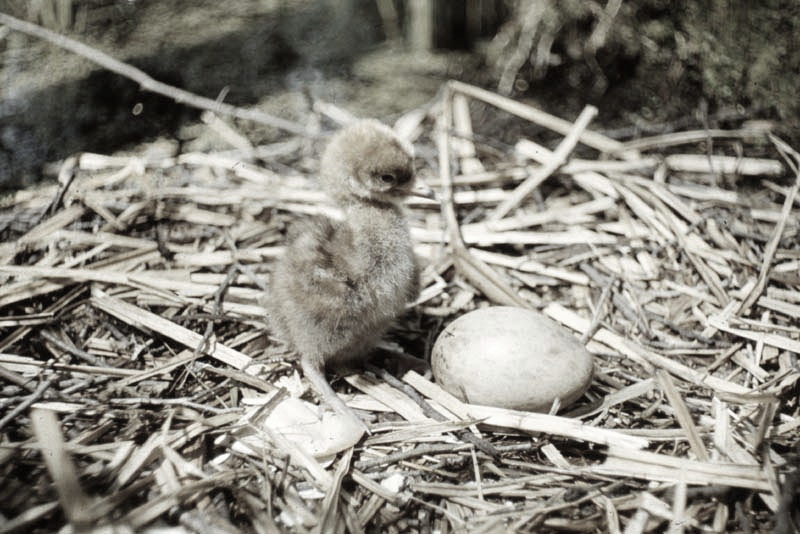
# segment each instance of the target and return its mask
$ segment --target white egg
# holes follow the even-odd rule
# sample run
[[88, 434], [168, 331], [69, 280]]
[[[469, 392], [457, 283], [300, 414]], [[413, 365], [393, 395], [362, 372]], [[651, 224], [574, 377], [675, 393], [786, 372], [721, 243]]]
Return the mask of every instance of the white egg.
[[485, 308], [469, 312], [449, 324], [436, 340], [432, 353], [432, 368], [435, 379], [445, 390], [467, 403], [530, 411], [547, 412], [557, 397], [563, 408], [578, 399], [588, 389], [593, 373], [593, 358], [576, 337], [560, 325], [540, 313], [527, 309], [501, 306]]

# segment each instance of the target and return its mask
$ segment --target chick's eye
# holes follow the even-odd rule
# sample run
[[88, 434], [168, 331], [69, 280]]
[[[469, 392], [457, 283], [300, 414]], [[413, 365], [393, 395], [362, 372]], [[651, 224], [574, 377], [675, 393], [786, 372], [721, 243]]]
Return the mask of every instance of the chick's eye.
[[379, 175], [379, 179], [385, 184], [394, 184], [396, 180], [396, 178], [394, 174], [387, 173]]

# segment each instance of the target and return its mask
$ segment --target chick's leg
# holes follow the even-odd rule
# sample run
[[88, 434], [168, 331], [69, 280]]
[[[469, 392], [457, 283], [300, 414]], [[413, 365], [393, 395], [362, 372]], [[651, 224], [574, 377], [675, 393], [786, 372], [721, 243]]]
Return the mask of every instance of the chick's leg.
[[338, 413], [349, 418], [363, 430], [368, 434], [370, 434], [368, 427], [357, 415], [354, 411], [345, 404], [332, 388], [326, 378], [324, 372], [324, 364], [313, 357], [305, 354], [301, 356], [301, 366], [304, 374], [322, 400], [335, 410]]

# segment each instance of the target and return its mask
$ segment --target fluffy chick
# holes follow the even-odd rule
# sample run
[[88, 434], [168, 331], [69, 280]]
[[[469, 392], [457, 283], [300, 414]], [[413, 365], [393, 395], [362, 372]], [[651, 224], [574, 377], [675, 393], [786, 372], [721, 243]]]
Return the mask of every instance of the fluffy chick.
[[337, 411], [364, 425], [336, 394], [325, 378], [325, 367], [349, 367], [363, 359], [397, 316], [403, 312], [407, 303], [417, 297], [419, 290], [419, 276], [406, 219], [401, 203], [408, 194], [420, 194], [414, 187], [413, 149], [386, 126], [374, 120], [361, 120], [343, 129], [333, 136], [322, 156], [320, 168], [321, 184], [344, 211], [344, 220], [336, 221], [326, 218], [312, 219], [289, 246], [273, 270], [271, 286], [272, 321], [277, 334], [299, 353], [304, 374], [324, 400]]

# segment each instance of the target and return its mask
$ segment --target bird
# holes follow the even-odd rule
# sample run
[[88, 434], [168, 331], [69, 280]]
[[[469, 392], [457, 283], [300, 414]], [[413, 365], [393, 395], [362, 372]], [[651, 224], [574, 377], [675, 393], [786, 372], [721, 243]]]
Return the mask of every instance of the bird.
[[361, 119], [343, 128], [333, 135], [321, 157], [319, 175], [321, 185], [342, 210], [343, 220], [315, 217], [305, 221], [272, 269], [270, 287], [270, 311], [274, 333], [298, 354], [303, 373], [322, 400], [339, 413], [348, 417], [368, 432], [368, 427], [336, 394], [324, 375], [327, 368], [353, 368], [363, 361], [391, 324], [419, 294], [419, 271], [402, 202], [410, 195], [436, 198], [431, 190], [421, 184], [415, 186], [414, 152], [411, 144], [397, 136], [391, 128], [374, 119]]

